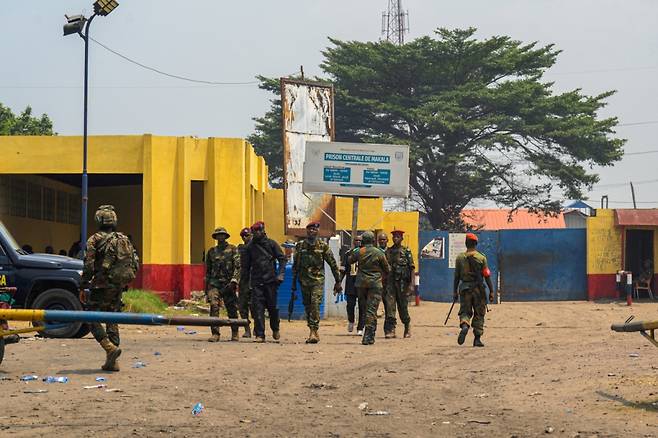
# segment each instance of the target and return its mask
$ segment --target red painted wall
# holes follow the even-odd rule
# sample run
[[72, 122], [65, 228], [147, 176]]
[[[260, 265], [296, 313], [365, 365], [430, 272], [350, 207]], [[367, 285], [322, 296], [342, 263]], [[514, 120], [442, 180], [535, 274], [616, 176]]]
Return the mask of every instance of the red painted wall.
[[192, 290], [203, 290], [205, 286], [205, 264], [184, 265], [144, 264], [139, 271], [137, 277], [133, 283], [134, 287], [152, 291], [158, 294], [169, 304], [175, 304], [182, 299], [190, 299]]
[[602, 299], [606, 298], [615, 299], [619, 298], [619, 294], [616, 288], [616, 274], [587, 274], [588, 288], [588, 299], [591, 300]]

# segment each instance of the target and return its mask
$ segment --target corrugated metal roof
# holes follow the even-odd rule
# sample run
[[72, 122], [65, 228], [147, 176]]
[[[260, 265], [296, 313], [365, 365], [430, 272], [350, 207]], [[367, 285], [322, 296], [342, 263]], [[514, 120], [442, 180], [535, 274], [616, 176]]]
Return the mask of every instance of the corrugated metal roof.
[[618, 226], [658, 226], [658, 209], [615, 209], [615, 224]]
[[517, 210], [512, 216], [512, 220], [510, 223], [508, 220], [510, 210], [506, 209], [467, 209], [462, 211], [462, 219], [468, 225], [485, 230], [518, 229], [545, 229], [566, 228], [565, 222], [562, 212], [556, 217], [551, 217], [543, 216], [531, 213], [527, 210]]

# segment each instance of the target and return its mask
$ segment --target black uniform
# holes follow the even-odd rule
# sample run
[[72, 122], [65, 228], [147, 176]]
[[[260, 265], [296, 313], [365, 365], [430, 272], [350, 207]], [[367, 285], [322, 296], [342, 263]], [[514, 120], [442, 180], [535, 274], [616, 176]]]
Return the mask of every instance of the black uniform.
[[350, 264], [348, 260], [351, 251], [346, 251], [342, 259], [342, 269], [344, 269], [345, 277], [345, 294], [347, 302], [347, 306], [348, 322], [353, 323], [355, 322], [355, 310], [358, 301], [358, 316], [357, 331], [363, 330], [365, 326], [366, 306], [366, 299], [358, 297], [358, 292], [355, 286], [355, 281], [358, 267], [358, 263]]
[[286, 258], [278, 244], [265, 236], [258, 240], [255, 235], [245, 247], [242, 262], [241, 281], [248, 281], [252, 290], [251, 303], [251, 311], [254, 322], [255, 337], [265, 337], [264, 311], [267, 307], [270, 319], [270, 327], [273, 331], [279, 331], [279, 312], [277, 306], [277, 293], [280, 284], [276, 277], [285, 273]]

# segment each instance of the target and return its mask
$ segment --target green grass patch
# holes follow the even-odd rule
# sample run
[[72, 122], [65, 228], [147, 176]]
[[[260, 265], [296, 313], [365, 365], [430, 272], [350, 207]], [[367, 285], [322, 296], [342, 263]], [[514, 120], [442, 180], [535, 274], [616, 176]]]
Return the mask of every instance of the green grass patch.
[[167, 310], [168, 306], [158, 295], [148, 291], [143, 290], [131, 289], [123, 294], [124, 311], [134, 313], [149, 313], [162, 314]]

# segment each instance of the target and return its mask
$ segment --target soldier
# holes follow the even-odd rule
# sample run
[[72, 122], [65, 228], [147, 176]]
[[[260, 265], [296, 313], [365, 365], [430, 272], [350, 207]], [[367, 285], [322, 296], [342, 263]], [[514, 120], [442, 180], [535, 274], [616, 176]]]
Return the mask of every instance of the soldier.
[[404, 338], [411, 338], [410, 323], [410, 318], [408, 310], [408, 295], [415, 268], [411, 251], [407, 248], [401, 245], [403, 238], [404, 231], [400, 230], [392, 230], [393, 245], [386, 250], [386, 257], [391, 269], [391, 274], [388, 276], [384, 298], [386, 305], [386, 316], [384, 326], [385, 338], [396, 338], [395, 330], [397, 321], [396, 316], [396, 303], [400, 318], [405, 327]]
[[377, 310], [382, 297], [383, 286], [382, 281], [382, 277], [389, 273], [390, 269], [384, 252], [379, 248], [374, 246], [374, 233], [367, 231], [362, 234], [362, 247], [350, 254], [349, 259], [350, 263], [358, 262], [358, 270], [355, 284], [359, 292], [359, 296], [363, 296], [367, 297], [367, 310], [366, 315], [365, 330], [362, 341], [363, 345], [374, 344], [377, 324]]
[[320, 319], [319, 308], [323, 299], [325, 278], [324, 271], [324, 262], [328, 264], [335, 279], [334, 294], [340, 293], [342, 289], [340, 281], [340, 273], [334, 257], [327, 243], [317, 238], [320, 226], [320, 222], [310, 222], [306, 227], [307, 237], [296, 244], [294, 261], [292, 269], [293, 273], [292, 292], [296, 291], [298, 278], [301, 286], [303, 302], [307, 318], [307, 322], [310, 332], [306, 342], [314, 344], [320, 341], [318, 332]]
[[[239, 313], [241, 318], [249, 320], [249, 310], [251, 298], [251, 292], [248, 279], [243, 281], [241, 277], [239, 287]], [[246, 227], [241, 230], [240, 235], [244, 243], [239, 244], [237, 248], [241, 258], [242, 259], [246, 246], [251, 239], [252, 236], [250, 228]], [[245, 327], [245, 331], [242, 338], [251, 338], [251, 330], [250, 325]]]
[[489, 301], [493, 302], [493, 286], [491, 280], [486, 256], [476, 250], [478, 239], [474, 233], [466, 233], [466, 245], [467, 251], [458, 255], [456, 259], [453, 290], [453, 299], [457, 300], [459, 296], [460, 302], [459, 316], [460, 320], [460, 331], [458, 337], [458, 344], [463, 345], [472, 320], [474, 336], [473, 347], [485, 347], [480, 338], [483, 333], [487, 302], [486, 299], [483, 278], [489, 290]]
[[[212, 237], [217, 240], [217, 245], [209, 249], [205, 258], [206, 268], [205, 282], [206, 286], [206, 295], [210, 304], [210, 316], [218, 317], [221, 300], [226, 307], [229, 318], [238, 318], [236, 289], [240, 278], [240, 256], [236, 247], [226, 241], [230, 236], [224, 227], [219, 227], [214, 230]], [[220, 338], [219, 326], [211, 326], [212, 335], [207, 342], [218, 342]], [[232, 334], [231, 341], [238, 341], [238, 327], [231, 326]]]
[[358, 302], [358, 308], [359, 316], [357, 324], [357, 335], [362, 336], [365, 325], [366, 305], [366, 297], [359, 296], [355, 283], [356, 277], [358, 270], [358, 263], [349, 263], [349, 257], [352, 251], [357, 251], [361, 246], [361, 236], [354, 237], [354, 248], [345, 252], [342, 258], [341, 268], [341, 284], [344, 277], [345, 279], [345, 294], [347, 301], [346, 309], [348, 316], [348, 332], [352, 333], [354, 329], [355, 317], [355, 309]]
[[242, 281], [249, 281], [252, 295], [251, 300], [252, 305], [251, 312], [254, 319], [254, 342], [265, 342], [265, 335], [264, 312], [267, 307], [270, 320], [270, 326], [274, 340], [280, 340], [280, 327], [279, 312], [277, 305], [277, 294], [279, 285], [284, 281], [286, 259], [279, 245], [274, 241], [266, 236], [264, 222], [256, 222], [251, 226], [252, 238], [245, 248], [241, 273]]
[[384, 251], [386, 251], [388, 243], [388, 237], [386, 233], [382, 231], [378, 235], [377, 239], [378, 247]]
[[[124, 289], [135, 277], [139, 264], [136, 253], [129, 240], [124, 234], [116, 232], [117, 216], [112, 205], [101, 205], [95, 213], [95, 220], [99, 227], [99, 231], [93, 234], [87, 241], [81, 285], [81, 301], [86, 302], [88, 310], [110, 312], [120, 312], [122, 307], [122, 294]], [[106, 360], [101, 368], [106, 371], [119, 371], [118, 358], [121, 354], [119, 328], [117, 323], [107, 323], [105, 329], [99, 322], [93, 322], [91, 326], [91, 331], [94, 337], [106, 352]], [[90, 288], [88, 300], [84, 293], [85, 288]]]

